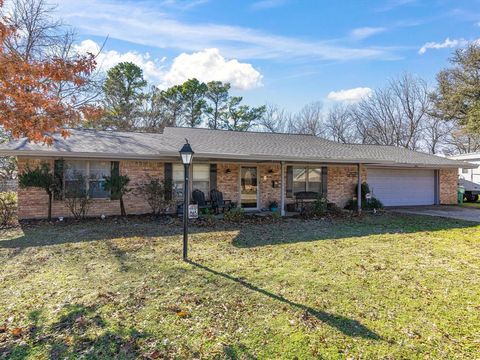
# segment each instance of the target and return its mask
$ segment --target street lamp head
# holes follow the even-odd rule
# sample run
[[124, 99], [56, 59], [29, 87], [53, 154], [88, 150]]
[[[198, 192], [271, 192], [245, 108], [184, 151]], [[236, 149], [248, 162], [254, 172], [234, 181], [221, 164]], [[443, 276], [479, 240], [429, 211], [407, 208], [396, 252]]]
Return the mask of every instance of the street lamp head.
[[179, 151], [184, 165], [188, 165], [191, 164], [194, 153], [187, 139], [185, 139], [186, 141], [181, 150]]

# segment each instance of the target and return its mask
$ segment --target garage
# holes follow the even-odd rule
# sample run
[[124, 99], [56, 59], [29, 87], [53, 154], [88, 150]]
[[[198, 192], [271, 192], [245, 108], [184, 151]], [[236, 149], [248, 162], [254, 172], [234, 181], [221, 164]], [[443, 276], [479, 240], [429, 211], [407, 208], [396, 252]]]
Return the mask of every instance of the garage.
[[403, 169], [367, 168], [368, 183], [373, 196], [380, 200], [386, 206], [401, 206], [424, 205], [435, 205], [435, 171], [424, 169]]

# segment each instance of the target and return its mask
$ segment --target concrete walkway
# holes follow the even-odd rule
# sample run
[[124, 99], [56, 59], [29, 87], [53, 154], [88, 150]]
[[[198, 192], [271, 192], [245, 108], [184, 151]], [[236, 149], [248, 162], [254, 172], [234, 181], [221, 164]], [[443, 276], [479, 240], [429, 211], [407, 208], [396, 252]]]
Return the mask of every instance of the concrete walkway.
[[463, 220], [469, 221], [480, 222], [480, 209], [473, 208], [469, 208], [457, 206], [415, 206], [411, 207], [398, 207], [386, 208], [390, 211], [407, 214], [424, 215], [442, 217]]

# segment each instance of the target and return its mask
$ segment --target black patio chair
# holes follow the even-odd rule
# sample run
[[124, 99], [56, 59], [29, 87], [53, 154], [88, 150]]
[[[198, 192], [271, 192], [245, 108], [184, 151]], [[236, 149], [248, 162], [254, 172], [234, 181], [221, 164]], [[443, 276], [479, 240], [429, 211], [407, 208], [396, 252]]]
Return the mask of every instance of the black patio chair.
[[234, 206], [234, 204], [231, 200], [227, 200], [223, 199], [223, 193], [215, 189], [211, 189], [210, 196], [213, 210], [217, 213], [218, 213], [221, 208], [224, 214], [226, 210], [228, 210]]
[[192, 193], [192, 197], [193, 203], [198, 205], [199, 210], [212, 208], [211, 202], [206, 200], [205, 195], [201, 190], [195, 189]]

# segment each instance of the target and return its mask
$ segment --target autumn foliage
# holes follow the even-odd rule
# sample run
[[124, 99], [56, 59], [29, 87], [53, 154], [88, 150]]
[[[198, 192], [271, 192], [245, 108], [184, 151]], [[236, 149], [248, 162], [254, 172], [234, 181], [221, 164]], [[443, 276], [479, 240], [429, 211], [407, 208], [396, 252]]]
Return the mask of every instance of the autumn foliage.
[[[89, 105], [80, 104], [73, 95], [66, 98], [61, 96], [61, 86], [67, 83], [74, 88], [84, 86], [96, 65], [94, 54], [77, 55], [70, 59], [51, 57], [43, 59], [32, 59], [23, 57], [7, 45], [12, 37], [21, 36], [15, 27], [9, 23], [9, 19], [5, 16], [0, 18], [0, 126], [15, 138], [27, 137], [30, 141], [51, 143], [51, 133], [60, 131], [64, 137], [68, 135], [67, 127], [73, 126], [85, 117], [88, 117], [97, 110]], [[3, 7], [3, 0], [0, 0], [0, 8]]]

